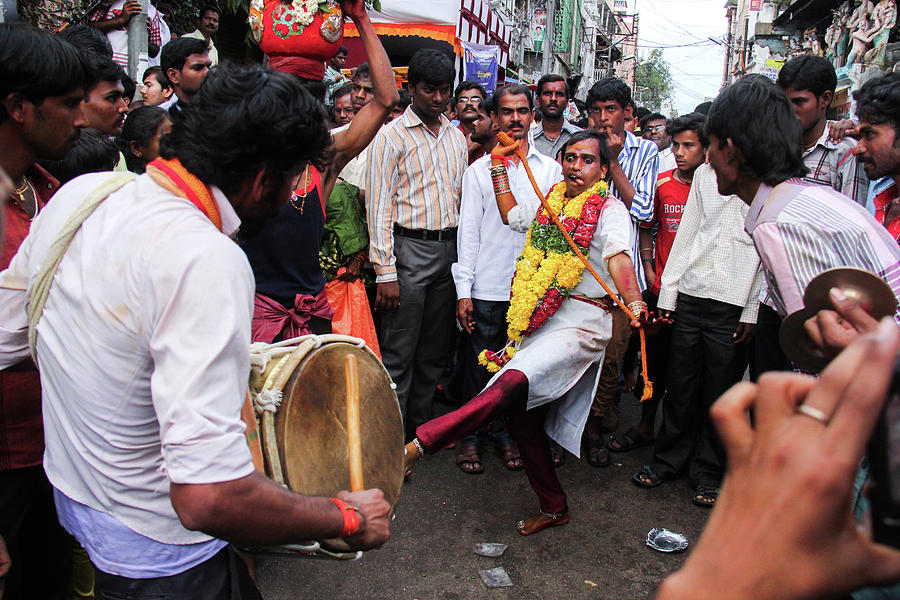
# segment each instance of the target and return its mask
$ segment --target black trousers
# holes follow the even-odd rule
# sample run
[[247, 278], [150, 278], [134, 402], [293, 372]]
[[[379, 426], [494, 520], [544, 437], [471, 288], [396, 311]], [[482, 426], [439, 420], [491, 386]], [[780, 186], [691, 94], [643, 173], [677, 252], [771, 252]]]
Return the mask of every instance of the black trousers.
[[679, 294], [670, 347], [667, 392], [660, 431], [656, 439], [652, 468], [662, 478], [673, 478], [688, 468], [688, 476], [695, 485], [718, 487], [723, 476], [725, 461], [724, 450], [709, 417], [710, 406], [729, 387], [740, 380], [747, 365], [747, 346], [734, 344], [733, 334], [739, 323], [742, 307], [708, 299]]
[[760, 302], [756, 333], [751, 343], [753, 347], [750, 357], [750, 373], [752, 381], [757, 381], [761, 374], [768, 371], [791, 371], [791, 364], [780, 347], [779, 334], [782, 319], [774, 309]]
[[170, 576], [145, 579], [135, 579], [108, 574], [95, 568], [95, 597], [99, 600], [262, 600], [262, 596], [253, 582], [244, 561], [229, 545], [206, 561], [179, 574]]
[[53, 498], [52, 488], [41, 465], [30, 467], [0, 471], [0, 535], [5, 539], [11, 559], [11, 567], [5, 579], [4, 600], [50, 600], [63, 599], [68, 585], [71, 560], [72, 539], [59, 523]]

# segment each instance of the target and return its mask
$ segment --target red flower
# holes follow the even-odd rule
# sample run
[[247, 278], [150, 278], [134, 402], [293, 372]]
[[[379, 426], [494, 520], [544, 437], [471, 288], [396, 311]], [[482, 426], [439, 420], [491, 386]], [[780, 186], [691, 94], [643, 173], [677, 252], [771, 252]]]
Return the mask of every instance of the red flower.
[[303, 29], [303, 25], [298, 22], [295, 22], [292, 24], [292, 28], [295, 33], [301, 33]]
[[575, 229], [577, 225], [578, 221], [574, 218], [568, 217], [564, 219], [563, 218], [562, 223], [566, 231], [571, 234]]
[[542, 225], [547, 225], [551, 222], [549, 218], [544, 212], [545, 211], [542, 211], [538, 213], [537, 218], [538, 222]]
[[288, 36], [290, 32], [288, 28], [285, 24], [281, 23], [273, 23], [273, 31], [280, 36], [284, 38]]

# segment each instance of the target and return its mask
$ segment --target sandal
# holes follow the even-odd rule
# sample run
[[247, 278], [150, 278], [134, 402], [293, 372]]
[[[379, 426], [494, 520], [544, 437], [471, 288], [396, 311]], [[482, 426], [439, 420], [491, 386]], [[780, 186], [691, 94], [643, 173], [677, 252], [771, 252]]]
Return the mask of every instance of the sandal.
[[517, 446], [514, 442], [506, 446], [501, 447], [502, 457], [505, 467], [511, 471], [518, 471], [524, 468], [524, 463]]
[[611, 463], [611, 455], [603, 449], [600, 441], [598, 440], [595, 444], [591, 444], [588, 448], [588, 452], [587, 461], [590, 466], [597, 468], [608, 467]]
[[519, 521], [517, 524], [517, 529], [520, 534], [524, 536], [531, 535], [539, 532], [546, 528], [564, 525], [568, 523], [570, 519], [567, 512], [557, 514], [542, 512], [537, 515], [526, 520]]
[[667, 480], [655, 473], [649, 465], [645, 465], [631, 477], [634, 484], [644, 488], [653, 488], [658, 486]]
[[558, 468], [562, 466], [565, 462], [566, 458], [566, 453], [564, 449], [558, 444], [550, 439], [550, 452], [552, 463], [554, 468]]
[[412, 469], [418, 459], [422, 457], [421, 447], [417, 440], [413, 440], [404, 446], [403, 455], [404, 480], [408, 480], [412, 473]]
[[718, 487], [714, 487], [698, 484], [695, 488], [692, 503], [697, 506], [705, 508], [711, 508], [716, 504], [720, 490]]
[[616, 436], [606, 445], [607, 449], [613, 452], [627, 452], [642, 447], [651, 445], [655, 442], [654, 438], [646, 438], [639, 433], [636, 428], [632, 427], [622, 435]]
[[471, 444], [461, 444], [459, 450], [456, 463], [462, 472], [469, 474], [478, 474], [483, 473], [484, 468], [479, 456], [477, 447]]

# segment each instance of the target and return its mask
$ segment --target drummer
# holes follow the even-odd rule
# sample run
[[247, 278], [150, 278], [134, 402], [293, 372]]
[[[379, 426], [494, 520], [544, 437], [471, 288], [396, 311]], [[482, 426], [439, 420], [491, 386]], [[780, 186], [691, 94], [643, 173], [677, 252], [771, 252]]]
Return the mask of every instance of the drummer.
[[[536, 214], [525, 205], [518, 205], [511, 192], [504, 164], [518, 147], [518, 143], [493, 150], [491, 170], [497, 204], [503, 221], [516, 231], [528, 231], [525, 248], [519, 259], [511, 291], [511, 305], [508, 315], [508, 335], [517, 343], [482, 353], [481, 361], [490, 371], [497, 371], [487, 388], [461, 408], [417, 427], [416, 438], [405, 447], [407, 469], [424, 453], [434, 453], [472, 432], [502, 413], [511, 414], [511, 433], [519, 445], [527, 476], [540, 502], [540, 513], [518, 523], [519, 534], [528, 535], [569, 522], [567, 499], [554, 469], [545, 432], [565, 449], [577, 455], [612, 326], [611, 310], [620, 310], [564, 243], [552, 253], [541, 250], [563, 239], [543, 208]], [[575, 133], [562, 148], [563, 180], [554, 186], [547, 199], [557, 213], [564, 206], [561, 219], [598, 274], [612, 282], [638, 320], [631, 323], [634, 327], [647, 319], [647, 309], [638, 287], [630, 255], [632, 230], [630, 215], [622, 202], [607, 193], [606, 177], [610, 155], [604, 136], [594, 130]]]
[[[706, 124], [709, 140], [708, 161], [716, 172], [719, 192], [724, 195], [735, 194], [749, 205], [745, 226], [761, 258], [769, 290], [769, 300], [782, 318], [803, 308], [805, 288], [815, 276], [833, 267], [856, 267], [873, 272], [888, 283], [900, 298], [900, 248], [890, 234], [861, 206], [827, 186], [813, 185], [801, 180], [807, 170], [801, 158], [800, 127], [790, 101], [781, 89], [762, 75], [748, 75], [721, 93], [711, 107]], [[807, 331], [829, 356], [834, 356], [862, 331], [875, 330], [878, 322], [859, 309], [844, 320], [829, 310], [807, 323]], [[831, 303], [845, 311], [850, 302], [838, 288], [830, 290]]]
[[[389, 507], [380, 491], [340, 492], [337, 498], [303, 496], [286, 490], [254, 470], [240, 417], [248, 382], [253, 276], [242, 250], [229, 238], [241, 223], [259, 222], [275, 213], [289, 199], [291, 182], [311, 162], [323, 159], [330, 142], [324, 110], [292, 76], [228, 62], [213, 70], [192, 102], [176, 116], [172, 133], [162, 139], [162, 157], [132, 182], [129, 174], [97, 173], [75, 179], [60, 190], [35, 221], [9, 268], [0, 275], [0, 370], [29, 358], [29, 320], [25, 310], [43, 264], [62, 255], [36, 329], [36, 358], [40, 366], [46, 441], [44, 466], [52, 486], [61, 523], [88, 552], [95, 567], [97, 597], [175, 597], [194, 600], [261, 598], [228, 541], [259, 547], [341, 536], [355, 549], [378, 548], [389, 538]], [[54, 253], [51, 247], [88, 197], [109, 195], [84, 221], [66, 250]], [[24, 31], [0, 23], [0, 47]]]

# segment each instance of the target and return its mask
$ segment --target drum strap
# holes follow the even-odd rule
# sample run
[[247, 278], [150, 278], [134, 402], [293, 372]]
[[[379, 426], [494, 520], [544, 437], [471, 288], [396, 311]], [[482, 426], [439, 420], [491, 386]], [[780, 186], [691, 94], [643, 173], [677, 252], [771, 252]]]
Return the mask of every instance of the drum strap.
[[90, 193], [64, 224], [56, 239], [51, 245], [46, 258], [34, 281], [27, 306], [28, 326], [28, 341], [32, 358], [37, 364], [36, 346], [37, 326], [41, 316], [58, 267], [72, 240], [85, 221], [106, 198], [135, 179], [135, 173], [115, 173]]

